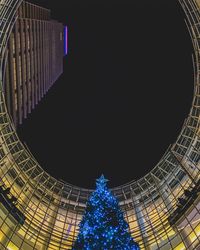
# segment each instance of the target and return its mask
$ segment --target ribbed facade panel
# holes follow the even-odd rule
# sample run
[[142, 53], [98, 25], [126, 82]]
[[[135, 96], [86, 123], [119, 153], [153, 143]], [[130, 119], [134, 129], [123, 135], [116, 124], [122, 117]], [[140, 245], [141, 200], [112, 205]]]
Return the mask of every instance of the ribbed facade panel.
[[8, 60], [5, 78], [5, 86], [4, 86], [6, 102], [9, 112], [13, 120], [15, 126], [22, 124], [23, 120], [27, 117], [44, 96], [52, 85], [54, 84], [63, 71], [63, 58], [64, 54], [63, 47], [63, 30], [64, 28], [62, 24], [56, 21], [50, 19], [50, 11], [26, 2], [23, 2], [18, 11], [18, 16], [9, 40], [8, 47]]

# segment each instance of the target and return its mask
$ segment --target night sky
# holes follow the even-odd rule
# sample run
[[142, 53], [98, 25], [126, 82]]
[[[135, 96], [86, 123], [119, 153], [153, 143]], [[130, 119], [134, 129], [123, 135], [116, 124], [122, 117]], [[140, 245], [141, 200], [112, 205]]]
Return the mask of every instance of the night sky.
[[174, 143], [189, 112], [192, 101], [193, 90], [192, 45], [184, 20], [184, 13], [176, 0], [130, 0], [115, 1], [111, 0], [78, 0], [40, 1], [31, 1], [51, 9], [53, 18], [57, 19], [67, 25], [69, 30], [69, 51], [68, 56], [64, 58], [64, 73], [29, 117], [18, 130], [20, 136], [26, 143], [42, 167], [54, 177], [82, 187], [93, 187], [96, 178], [103, 173], [110, 181], [110, 186], [120, 185], [142, 176], [153, 168], [158, 162], [170, 144]]

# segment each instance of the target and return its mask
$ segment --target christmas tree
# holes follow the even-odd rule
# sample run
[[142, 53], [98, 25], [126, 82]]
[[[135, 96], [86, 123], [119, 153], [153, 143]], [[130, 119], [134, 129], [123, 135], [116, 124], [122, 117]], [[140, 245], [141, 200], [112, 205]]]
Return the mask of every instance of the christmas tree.
[[125, 220], [122, 212], [119, 207], [117, 200], [108, 189], [106, 184], [108, 180], [105, 179], [103, 175], [96, 181], [96, 190], [93, 192], [88, 201], [85, 213], [79, 226], [79, 233], [77, 238], [72, 249], [75, 250], [139, 250], [139, 247], [137, 243], [135, 243], [129, 232], [129, 228], [128, 224]]

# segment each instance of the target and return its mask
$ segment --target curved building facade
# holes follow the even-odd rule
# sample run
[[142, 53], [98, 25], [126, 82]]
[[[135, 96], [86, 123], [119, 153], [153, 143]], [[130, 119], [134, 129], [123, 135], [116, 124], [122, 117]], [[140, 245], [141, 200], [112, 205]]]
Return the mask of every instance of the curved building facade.
[[[16, 20], [16, 12], [22, 0], [0, 0], [0, 7], [0, 82], [0, 205], [0, 249], [21, 250], [43, 250], [70, 249], [78, 233], [78, 225], [82, 217], [88, 198], [92, 191], [71, 185], [57, 180], [44, 171], [31, 153], [18, 138], [14, 125], [10, 119], [3, 94], [3, 88], [6, 46], [14, 24]], [[194, 48], [194, 70], [195, 80], [194, 96], [191, 110], [175, 143], [170, 146], [159, 162], [152, 171], [140, 179], [112, 189], [113, 192], [118, 199], [121, 207], [130, 226], [130, 230], [135, 241], [139, 243], [141, 249], [154, 250], [158, 249], [167, 250], [171, 249], [178, 250], [196, 250], [200, 249], [200, 177], [200, 99], [200, 0], [180, 0], [180, 6], [185, 12], [188, 28]]]

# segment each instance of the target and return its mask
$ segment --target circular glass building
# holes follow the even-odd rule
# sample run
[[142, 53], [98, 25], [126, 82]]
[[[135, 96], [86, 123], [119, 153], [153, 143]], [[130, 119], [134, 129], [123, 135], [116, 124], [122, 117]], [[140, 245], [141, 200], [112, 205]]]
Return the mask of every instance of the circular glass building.
[[[71, 249], [79, 230], [78, 226], [84, 212], [88, 198], [93, 190], [77, 187], [57, 180], [44, 171], [31, 153], [18, 138], [13, 121], [9, 117], [3, 90], [5, 78], [5, 66], [7, 62], [6, 51], [8, 40], [17, 17], [16, 13], [22, 1], [18, 0], [0, 0], [0, 77], [1, 82], [0, 87], [0, 249], [27, 250], [35, 249], [40, 250], [55, 249]], [[160, 249], [165, 250], [174, 249], [178, 250], [191, 249], [200, 249], [200, 182], [199, 178], [200, 168], [200, 0], [178, 0], [185, 13], [187, 23], [194, 49], [194, 96], [191, 110], [175, 143], [170, 146], [157, 165], [147, 175], [140, 179], [112, 189], [112, 191], [117, 198], [129, 224], [131, 233], [135, 241], [139, 244], [141, 249], [153, 250]]]

